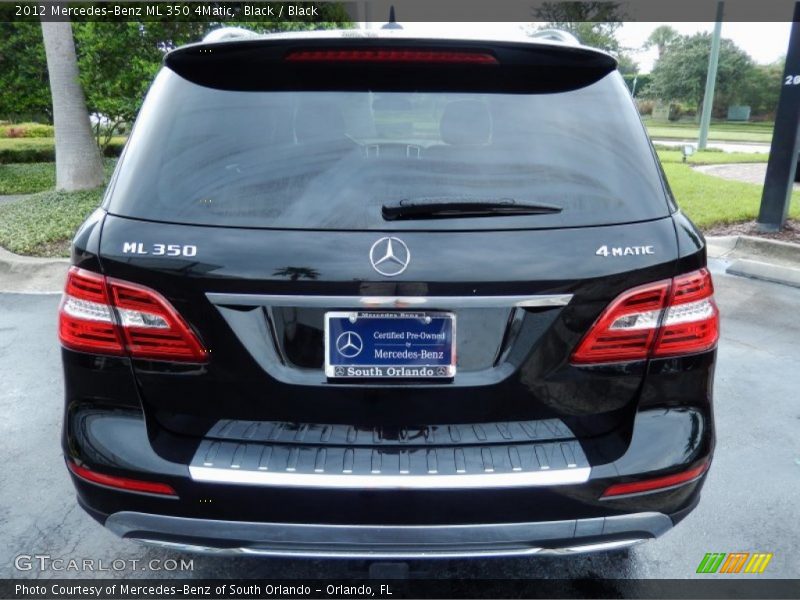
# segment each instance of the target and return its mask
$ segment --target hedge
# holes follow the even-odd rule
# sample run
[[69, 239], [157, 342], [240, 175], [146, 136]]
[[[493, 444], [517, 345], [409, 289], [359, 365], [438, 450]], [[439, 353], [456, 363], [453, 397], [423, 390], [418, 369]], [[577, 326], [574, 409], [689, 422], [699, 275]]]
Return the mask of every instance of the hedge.
[[[55, 158], [54, 140], [50, 138], [32, 138], [28, 139], [16, 139], [10, 140], [0, 139], [0, 164], [19, 163], [53, 162]], [[110, 142], [103, 153], [106, 157], [119, 157], [125, 142], [124, 138], [120, 140], [115, 139]]]
[[0, 138], [50, 138], [54, 137], [54, 129], [52, 125], [36, 123], [20, 123], [18, 124], [8, 124], [0, 125]]

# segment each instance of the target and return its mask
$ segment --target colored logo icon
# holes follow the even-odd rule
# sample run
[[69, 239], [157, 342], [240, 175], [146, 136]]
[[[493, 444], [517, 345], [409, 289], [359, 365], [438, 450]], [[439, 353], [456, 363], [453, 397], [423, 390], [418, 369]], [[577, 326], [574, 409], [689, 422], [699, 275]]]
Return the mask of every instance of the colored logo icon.
[[741, 573], [758, 574], [763, 573], [773, 556], [773, 553], [751, 553], [742, 552], [738, 553], [707, 553], [698, 566], [696, 572], [704, 574], [736, 574]]

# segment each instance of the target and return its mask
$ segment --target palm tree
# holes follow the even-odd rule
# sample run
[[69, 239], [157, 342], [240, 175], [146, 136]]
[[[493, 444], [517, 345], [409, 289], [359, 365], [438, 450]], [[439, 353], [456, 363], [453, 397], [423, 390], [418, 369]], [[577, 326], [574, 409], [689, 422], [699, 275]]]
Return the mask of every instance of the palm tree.
[[667, 25], [661, 25], [652, 31], [645, 43], [644, 47], [648, 49], [654, 46], [657, 48], [658, 54], [658, 59], [662, 58], [668, 47], [680, 37], [680, 35], [677, 30]]
[[41, 22], [52, 99], [55, 134], [56, 174], [56, 189], [69, 191], [95, 188], [101, 185], [104, 179], [103, 167], [99, 150], [94, 140], [84, 95], [78, 79], [78, 70], [71, 22]]

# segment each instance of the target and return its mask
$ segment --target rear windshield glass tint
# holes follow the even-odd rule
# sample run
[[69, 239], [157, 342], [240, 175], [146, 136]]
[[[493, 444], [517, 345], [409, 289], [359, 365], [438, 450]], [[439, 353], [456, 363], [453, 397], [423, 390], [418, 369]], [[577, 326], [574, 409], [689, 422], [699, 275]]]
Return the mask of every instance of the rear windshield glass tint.
[[[223, 91], [192, 84], [166, 69], [158, 77], [145, 104], [119, 170], [108, 207], [112, 213], [131, 217], [188, 224], [307, 229], [506, 229], [598, 225], [646, 220], [667, 216], [668, 209], [657, 167], [642, 127], [616, 72], [580, 90], [547, 94], [289, 91]], [[381, 207], [405, 201], [424, 202], [428, 200], [443, 201], [543, 203], [563, 209], [549, 214], [386, 221]]]

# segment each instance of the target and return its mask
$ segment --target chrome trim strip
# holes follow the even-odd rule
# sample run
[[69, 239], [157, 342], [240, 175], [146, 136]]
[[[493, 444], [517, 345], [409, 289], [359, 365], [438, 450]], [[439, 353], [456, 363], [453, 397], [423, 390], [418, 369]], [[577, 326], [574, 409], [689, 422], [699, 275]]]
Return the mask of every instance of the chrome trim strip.
[[361, 550], [322, 550], [277, 549], [245, 547], [223, 548], [142, 538], [131, 538], [136, 541], [150, 546], [166, 548], [171, 550], [227, 557], [244, 556], [312, 558], [385, 559], [419, 559], [429, 557], [445, 559], [476, 558], [497, 558], [546, 554], [555, 555], [563, 552], [534, 547], [526, 548], [473, 550], [453, 551], [436, 550], [424, 551], [401, 551], [396, 552]]
[[209, 292], [205, 294], [213, 304], [220, 305], [249, 306], [278, 306], [359, 309], [392, 308], [484, 308], [510, 307], [529, 308], [565, 306], [572, 300], [572, 294], [560, 294], [525, 296], [521, 295], [509, 296], [329, 296], [307, 295], [274, 295], [213, 293]]
[[382, 559], [417, 559], [427, 557], [458, 559], [463, 558], [495, 558], [537, 555], [542, 556], [561, 556], [625, 549], [648, 541], [652, 538], [639, 538], [580, 545], [564, 548], [525, 547], [506, 549], [468, 549], [457, 551], [404, 551], [392, 552], [348, 550], [307, 550], [258, 548], [246, 547], [218, 548], [196, 544], [137, 538], [132, 538], [143, 544], [179, 551], [218, 556], [245, 556], [323, 558]]
[[584, 483], [589, 479], [591, 468], [586, 467], [528, 472], [467, 474], [455, 475], [344, 475], [318, 473], [310, 474], [274, 471], [248, 471], [199, 466], [190, 466], [189, 470], [193, 480], [205, 482], [287, 487], [342, 489], [450, 489], [530, 487], [577, 484]]
[[605, 542], [577, 545], [565, 548], [545, 550], [544, 554], [561, 555], [578, 554], [613, 550], [617, 550], [634, 546], [645, 542], [649, 540], [648, 538], [632, 538], [634, 539], [614, 540]]

